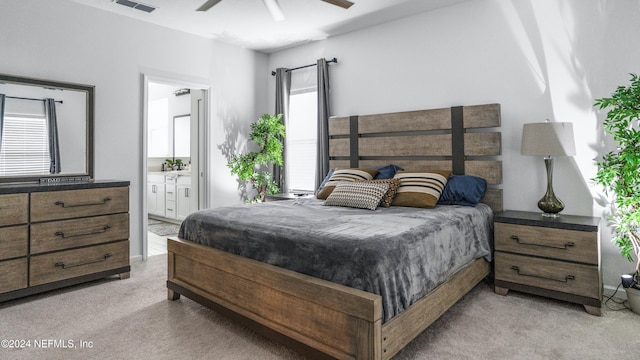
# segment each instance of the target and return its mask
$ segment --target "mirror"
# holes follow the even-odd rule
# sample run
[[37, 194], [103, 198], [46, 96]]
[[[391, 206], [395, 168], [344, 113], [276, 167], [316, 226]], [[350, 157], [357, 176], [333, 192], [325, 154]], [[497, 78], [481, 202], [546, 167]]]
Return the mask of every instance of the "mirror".
[[174, 159], [177, 158], [190, 158], [190, 115], [188, 114], [186, 115], [174, 116], [173, 121], [173, 125], [174, 129], [173, 134], [173, 155]]
[[[0, 183], [13, 182], [36, 182], [42, 179], [51, 182], [92, 179], [94, 174], [93, 153], [94, 86], [62, 82], [0, 74], [0, 94], [4, 94], [4, 101], [0, 98], [0, 111], [4, 114], [0, 118]], [[47, 98], [53, 99], [49, 106], [45, 105]]]

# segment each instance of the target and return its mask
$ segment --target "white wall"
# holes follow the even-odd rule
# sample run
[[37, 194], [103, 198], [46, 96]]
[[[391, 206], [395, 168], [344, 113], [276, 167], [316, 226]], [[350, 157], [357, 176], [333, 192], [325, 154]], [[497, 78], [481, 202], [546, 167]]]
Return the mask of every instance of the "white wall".
[[[577, 156], [569, 158], [557, 158], [554, 170], [554, 187], [556, 195], [566, 203], [564, 213], [602, 217], [606, 205], [602, 195], [590, 182], [596, 171], [594, 160], [611, 145], [603, 136], [601, 125], [604, 114], [595, 112], [592, 106], [594, 98], [608, 96], [617, 85], [627, 83], [630, 72], [640, 73], [640, 48], [637, 37], [640, 32], [640, 1], [576, 0], [554, 1], [514, 0], [475, 0], [272, 54], [269, 58], [269, 68], [292, 67], [313, 63], [319, 58], [338, 58], [339, 63], [330, 66], [332, 115], [368, 114], [500, 102], [502, 110], [502, 124], [505, 209], [538, 211], [536, 204], [547, 188], [542, 158], [520, 155], [522, 124], [530, 122], [542, 122], [547, 118], [555, 121], [574, 122]], [[619, 255], [618, 249], [610, 243], [611, 230], [602, 219], [602, 250], [605, 286], [616, 287], [621, 273], [632, 271], [633, 267]], [[275, 84], [272, 78], [269, 84], [269, 102], [273, 104]]]
[[[131, 256], [142, 255], [141, 231], [142, 165], [142, 73], [210, 84], [211, 164], [212, 185], [209, 202], [215, 206], [241, 202], [236, 183], [226, 167], [226, 161], [217, 147], [225, 141], [225, 135], [220, 133], [225, 125], [244, 130], [266, 109], [267, 59], [266, 55], [131, 19], [64, 0], [4, 0], [1, 5], [0, 20], [2, 27], [0, 34], [0, 73], [96, 85], [95, 153], [96, 179], [115, 179], [131, 181]], [[238, 135], [233, 139], [242, 144], [244, 135]]]

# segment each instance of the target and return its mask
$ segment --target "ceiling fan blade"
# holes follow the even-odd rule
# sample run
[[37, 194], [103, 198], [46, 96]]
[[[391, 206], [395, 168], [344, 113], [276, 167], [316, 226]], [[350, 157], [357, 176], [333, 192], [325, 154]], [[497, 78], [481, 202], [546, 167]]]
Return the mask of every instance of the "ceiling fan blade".
[[351, 7], [354, 3], [350, 1], [344, 0], [322, 0], [322, 1], [341, 7], [347, 9]]
[[222, 0], [208, 0], [195, 11], [206, 11], [221, 1]]
[[276, 21], [281, 21], [285, 20], [285, 18], [279, 5], [277, 0], [263, 0], [263, 2], [265, 6], [271, 15], [275, 22]]

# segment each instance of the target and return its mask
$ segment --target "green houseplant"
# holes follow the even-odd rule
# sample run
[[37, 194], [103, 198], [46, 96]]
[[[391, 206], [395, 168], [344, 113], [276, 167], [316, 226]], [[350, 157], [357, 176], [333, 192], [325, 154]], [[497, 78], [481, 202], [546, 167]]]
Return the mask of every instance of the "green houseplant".
[[609, 217], [614, 227], [614, 236], [613, 241], [620, 249], [623, 256], [631, 262], [635, 262], [635, 270], [634, 275], [636, 283], [640, 283], [640, 122], [640, 78], [635, 74], [631, 74], [631, 80], [629, 86], [619, 86], [611, 96], [606, 98], [596, 99], [594, 106], [608, 111], [603, 123], [605, 132], [613, 136], [613, 140], [617, 143], [617, 149], [604, 155], [598, 163], [598, 171], [594, 179], [596, 183], [603, 186], [606, 194], [613, 196], [613, 205], [612, 213]]
[[258, 120], [251, 125], [251, 130], [250, 139], [258, 145], [259, 149], [255, 151], [242, 155], [233, 155], [228, 163], [231, 173], [237, 175], [241, 181], [249, 181], [258, 194], [248, 202], [263, 202], [267, 194], [273, 194], [279, 191], [277, 184], [273, 181], [271, 172], [264, 168], [270, 164], [283, 165], [282, 153], [283, 147], [282, 140], [285, 136], [285, 126], [281, 123], [282, 114], [275, 115], [263, 114]]
[[172, 169], [173, 170], [180, 170], [180, 169], [183, 164], [182, 159], [166, 159], [165, 161]]

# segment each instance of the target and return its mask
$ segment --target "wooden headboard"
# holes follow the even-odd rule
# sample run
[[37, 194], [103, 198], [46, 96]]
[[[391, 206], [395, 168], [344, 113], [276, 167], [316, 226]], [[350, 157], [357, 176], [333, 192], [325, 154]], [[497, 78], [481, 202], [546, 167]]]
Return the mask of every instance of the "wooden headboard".
[[501, 153], [501, 133], [496, 131], [501, 121], [499, 103], [381, 114], [329, 118], [329, 159], [331, 168], [369, 168], [382, 165], [395, 164], [407, 170], [451, 170], [454, 174], [479, 176], [487, 180], [489, 188], [482, 201], [490, 206], [496, 213], [503, 210], [502, 189], [498, 188], [502, 181], [502, 163], [498, 158]]

